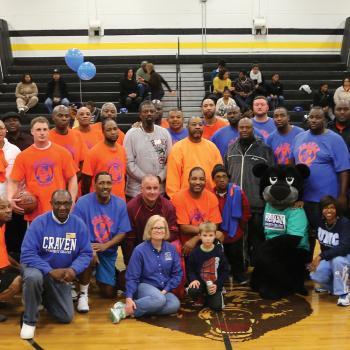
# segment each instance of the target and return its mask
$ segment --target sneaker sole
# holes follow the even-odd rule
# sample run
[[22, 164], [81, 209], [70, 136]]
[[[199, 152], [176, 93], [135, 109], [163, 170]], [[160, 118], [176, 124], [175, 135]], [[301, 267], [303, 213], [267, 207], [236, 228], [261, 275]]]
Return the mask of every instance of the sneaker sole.
[[78, 310], [77, 308], [77, 312], [80, 313], [85, 314], [83, 313], [88, 313], [89, 311], [89, 309], [82, 310]]
[[337, 303], [337, 306], [343, 307], [347, 307], [350, 306], [350, 303], [347, 304]]

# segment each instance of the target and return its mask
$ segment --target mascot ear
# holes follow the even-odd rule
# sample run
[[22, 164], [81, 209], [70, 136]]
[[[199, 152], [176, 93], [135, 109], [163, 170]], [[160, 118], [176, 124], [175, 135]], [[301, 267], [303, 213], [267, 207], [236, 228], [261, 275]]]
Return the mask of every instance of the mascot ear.
[[266, 164], [264, 163], [260, 163], [255, 165], [254, 166], [252, 170], [252, 171], [255, 177], [261, 178], [264, 175], [265, 171], [270, 167]]
[[304, 164], [297, 164], [295, 167], [299, 173], [302, 177], [304, 179], [308, 178], [310, 175], [310, 170], [308, 166]]

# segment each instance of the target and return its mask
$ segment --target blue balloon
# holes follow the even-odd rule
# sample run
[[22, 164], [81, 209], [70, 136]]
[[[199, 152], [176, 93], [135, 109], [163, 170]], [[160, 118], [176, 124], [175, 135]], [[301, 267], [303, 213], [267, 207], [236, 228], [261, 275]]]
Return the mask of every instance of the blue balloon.
[[81, 80], [91, 80], [96, 74], [96, 68], [94, 64], [90, 62], [84, 62], [79, 66], [77, 74]]
[[83, 54], [79, 49], [73, 48], [67, 51], [65, 55], [65, 61], [69, 68], [76, 72], [81, 64], [84, 62], [84, 58]]

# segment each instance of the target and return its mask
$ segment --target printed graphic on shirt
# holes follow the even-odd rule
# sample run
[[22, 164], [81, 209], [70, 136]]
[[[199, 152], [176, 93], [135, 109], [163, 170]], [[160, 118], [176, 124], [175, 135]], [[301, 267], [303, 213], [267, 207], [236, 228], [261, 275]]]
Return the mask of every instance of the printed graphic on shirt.
[[319, 227], [318, 230], [318, 239], [320, 242], [322, 244], [326, 246], [332, 247], [340, 245], [339, 244], [339, 233], [336, 233], [330, 232]]
[[278, 164], [288, 164], [290, 163], [291, 147], [289, 143], [282, 143], [275, 149], [274, 153]]
[[172, 259], [172, 257], [171, 252], [166, 252], [165, 251], [164, 256], [165, 261], [171, 261]]
[[200, 274], [202, 280], [205, 281], [211, 281], [213, 282], [217, 280], [217, 270], [219, 265], [220, 259], [219, 257], [212, 257], [204, 262], [201, 269]]
[[65, 238], [61, 237], [58, 237], [44, 236], [42, 246], [43, 250], [47, 252], [58, 254], [70, 254], [76, 250], [76, 234], [74, 233], [66, 233], [66, 237]]
[[123, 180], [123, 165], [121, 161], [117, 159], [115, 159], [107, 164], [108, 172], [112, 177], [112, 184], [119, 183]]
[[113, 224], [113, 221], [109, 216], [105, 215], [100, 215], [93, 217], [92, 222], [94, 231], [95, 239], [98, 243], [104, 243], [110, 240], [110, 236], [111, 228]]
[[281, 214], [267, 213], [265, 213], [265, 229], [269, 229], [281, 231], [285, 231], [286, 227], [286, 219], [285, 215]]
[[309, 166], [313, 163], [317, 156], [317, 154], [320, 150], [319, 146], [314, 142], [307, 142], [309, 143], [304, 143], [300, 145], [298, 152], [298, 158], [299, 162], [305, 164]]
[[265, 140], [269, 137], [270, 134], [265, 130], [263, 129], [259, 129], [257, 128], [262, 135]]
[[197, 226], [201, 224], [204, 220], [205, 216], [198, 208], [196, 208], [191, 211], [189, 217], [191, 226], [192, 225]]
[[166, 164], [166, 159], [167, 161], [166, 155], [167, 145], [167, 141], [164, 139], [155, 139], [150, 141], [154, 149], [158, 156], [158, 161], [160, 165], [164, 167]]
[[54, 176], [54, 163], [52, 160], [48, 159], [41, 159], [35, 162], [34, 163], [34, 175], [39, 185], [48, 185], [52, 183]]

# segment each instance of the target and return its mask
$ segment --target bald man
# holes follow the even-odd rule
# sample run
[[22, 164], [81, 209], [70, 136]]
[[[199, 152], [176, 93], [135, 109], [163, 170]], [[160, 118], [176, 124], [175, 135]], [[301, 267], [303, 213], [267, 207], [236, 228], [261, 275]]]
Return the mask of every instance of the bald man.
[[238, 124], [238, 128], [239, 136], [235, 143], [230, 146], [224, 159], [225, 165], [230, 177], [230, 182], [234, 183], [240, 186], [245, 192], [251, 207], [252, 216], [248, 224], [248, 240], [250, 247], [251, 258], [254, 258], [255, 251], [264, 240], [263, 224], [263, 213], [265, 204], [260, 195], [260, 182], [258, 178], [254, 176], [252, 170], [255, 165], [260, 163], [264, 163], [271, 167], [275, 164], [274, 155], [272, 149], [259, 138], [255, 138], [252, 119], [247, 118], [242, 118]]

